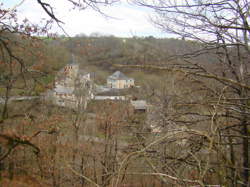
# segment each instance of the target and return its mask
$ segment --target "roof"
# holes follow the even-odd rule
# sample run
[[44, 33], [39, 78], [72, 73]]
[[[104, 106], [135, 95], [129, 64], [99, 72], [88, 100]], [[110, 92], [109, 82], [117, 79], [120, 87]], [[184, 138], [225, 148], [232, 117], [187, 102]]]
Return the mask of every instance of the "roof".
[[72, 94], [74, 90], [74, 88], [72, 87], [66, 87], [58, 85], [54, 90], [55, 92], [63, 94]]
[[147, 104], [145, 100], [131, 100], [131, 103], [133, 107], [137, 110], [146, 110], [147, 108]]
[[114, 89], [110, 89], [110, 90], [97, 93], [96, 94], [96, 95], [101, 96], [124, 96], [125, 94], [121, 92], [118, 91], [120, 90]]
[[117, 71], [116, 72], [109, 76], [108, 79], [123, 80], [127, 80], [132, 78], [129, 78], [122, 73], [123, 72]]
[[96, 85], [96, 86], [95, 90], [97, 94], [98, 93], [108, 92], [112, 90], [113, 89], [105, 86], [100, 85]]

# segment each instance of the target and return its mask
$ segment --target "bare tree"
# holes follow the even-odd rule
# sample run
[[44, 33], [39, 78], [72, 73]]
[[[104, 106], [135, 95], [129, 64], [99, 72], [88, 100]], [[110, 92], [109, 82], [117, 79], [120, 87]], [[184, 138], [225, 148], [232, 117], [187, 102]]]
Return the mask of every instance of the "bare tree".
[[[43, 35], [42, 36], [50, 35], [49, 29], [54, 22], [63, 29], [61, 25], [63, 21], [58, 19], [54, 12], [54, 8], [48, 3], [42, 0], [38, 0], [36, 1], [51, 19], [52, 20], [45, 20], [43, 26], [38, 26], [31, 23], [27, 18], [21, 22], [18, 18], [19, 13], [16, 9], [26, 0], [19, 0], [21, 1], [12, 7], [8, 8], [2, 4], [0, 6], [0, 78], [1, 100], [0, 107], [1, 115], [0, 119], [1, 131], [1, 139], [10, 143], [5, 146], [1, 144], [0, 149], [1, 164], [0, 173], [1, 175], [3, 170], [2, 163], [6, 163], [6, 159], [13, 157], [15, 158], [18, 154], [15, 151], [19, 152], [20, 145], [30, 147], [38, 154], [40, 150], [36, 145], [32, 143], [37, 136], [42, 132], [46, 132], [49, 134], [53, 134], [50, 130], [44, 129], [43, 130], [34, 128], [38, 131], [31, 135], [22, 135], [14, 133], [7, 133], [8, 130], [18, 131], [23, 121], [27, 120], [32, 120], [29, 115], [30, 111], [25, 110], [24, 106], [19, 112], [18, 116], [22, 118], [15, 118], [11, 115], [14, 111], [9, 110], [9, 100], [13, 87], [22, 90], [31, 90], [35, 87], [30, 83], [32, 78], [35, 84], [39, 82], [37, 77], [43, 76], [46, 72], [41, 71], [40, 66], [42, 66], [42, 60], [34, 58], [34, 49], [38, 48], [42, 41], [35, 36]], [[87, 8], [91, 8], [101, 13], [100, 6], [105, 5], [110, 5], [116, 1], [112, 0], [106, 0], [94, 1], [90, 0], [84, 1], [66, 0], [74, 7], [83, 10]], [[56, 136], [52, 141], [54, 144], [57, 140]], [[56, 167], [57, 162], [51, 163]], [[43, 54], [39, 54], [40, 58], [42, 58]], [[14, 120], [12, 121], [10, 116], [12, 116]], [[9, 121], [13, 122], [10, 126]], [[39, 64], [35, 64], [35, 62], [39, 62]], [[56, 158], [55, 155], [52, 160]], [[36, 107], [32, 108], [35, 110]], [[2, 101], [4, 102], [2, 106]]]
[[[196, 182], [191, 180], [190, 176], [176, 171], [176, 167], [182, 170], [185, 166], [196, 172], [195, 181], [203, 185], [214, 183], [229, 186], [249, 186], [249, 92], [250, 88], [249, 83], [249, 36], [250, 32], [249, 27], [249, 9], [250, 5], [248, 1], [240, 0], [216, 0], [182, 1], [173, 0], [161, 1], [153, 1], [135, 0], [134, 2], [138, 5], [150, 8], [156, 11], [156, 16], [152, 18], [153, 23], [165, 32], [173, 34], [186, 41], [196, 43], [196, 47], [189, 49], [189, 52], [177, 54], [169, 57], [163, 66], [147, 65], [142, 68], [158, 69], [160, 71], [174, 72], [179, 74], [179, 79], [183, 79], [182, 83], [177, 83], [176, 87], [180, 89], [184, 93], [168, 93], [161, 101], [161, 118], [162, 116], [161, 126], [173, 126], [166, 132], [182, 134], [171, 138], [169, 142], [167, 137], [154, 145], [169, 144], [173, 144], [172, 153], [170, 150], [171, 146], [168, 146], [164, 154], [160, 162], [164, 159], [167, 164], [164, 170], [158, 170], [163, 173], [170, 174], [182, 184], [184, 182]], [[205, 63], [203, 60], [205, 55], [210, 58], [211, 63]], [[184, 145], [185, 149], [180, 150], [174, 149], [179, 145]], [[159, 169], [156, 165], [151, 165], [155, 171]], [[139, 64], [132, 67], [142, 67]], [[156, 153], [152, 158], [158, 158]], [[188, 177], [188, 180], [184, 180], [183, 177]], [[208, 177], [211, 173], [213, 177]], [[208, 154], [207, 158], [203, 157]]]

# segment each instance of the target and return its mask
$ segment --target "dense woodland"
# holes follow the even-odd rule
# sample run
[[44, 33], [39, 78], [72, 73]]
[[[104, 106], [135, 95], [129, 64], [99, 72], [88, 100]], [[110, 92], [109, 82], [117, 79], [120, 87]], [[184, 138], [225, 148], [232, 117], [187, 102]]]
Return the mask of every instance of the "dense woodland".
[[[120, 38], [98, 34], [87, 36], [80, 34], [74, 37], [50, 35], [49, 30], [50, 24], [61, 23], [54, 14], [50, 5], [38, 0], [37, 2], [53, 21], [49, 21], [38, 27], [27, 20], [18, 22], [18, 12], [0, 6], [0, 99], [0, 186], [41, 186], [66, 187], [70, 186], [83, 187], [147, 187], [202, 186], [215, 185], [227, 187], [248, 187], [250, 183], [250, 146], [249, 142], [250, 134], [250, 103], [249, 92], [250, 88], [249, 57], [250, 53], [249, 46], [249, 13], [250, 5], [248, 1], [240, 0], [207, 0], [187, 2], [171, 1], [152, 1], [134, 0], [136, 6], [148, 7], [156, 11], [156, 15], [153, 21], [156, 26], [169, 33], [176, 34], [176, 39], [147, 37]], [[49, 100], [41, 99], [22, 101], [10, 101], [11, 96], [39, 96], [51, 89], [57, 72], [72, 60], [72, 53], [82, 69], [95, 73], [95, 84], [104, 85], [107, 77], [117, 69], [134, 78], [139, 88], [133, 88], [128, 91], [135, 98], [146, 100], [149, 105], [146, 113], [137, 113], [132, 111], [129, 101], [91, 101], [85, 111], [82, 107], [72, 109], [52, 105]], [[101, 12], [99, 3], [111, 6], [115, 1], [72, 1], [73, 5], [80, 10], [87, 6]]]

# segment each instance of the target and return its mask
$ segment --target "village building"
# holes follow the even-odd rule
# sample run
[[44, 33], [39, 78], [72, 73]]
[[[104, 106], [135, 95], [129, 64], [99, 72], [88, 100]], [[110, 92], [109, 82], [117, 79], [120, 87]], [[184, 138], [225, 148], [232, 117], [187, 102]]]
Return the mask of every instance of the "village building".
[[114, 89], [110, 89], [112, 90], [96, 93], [96, 95], [92, 98], [95, 100], [120, 100], [124, 101], [129, 99], [129, 96], [123, 93], [118, 90]]
[[65, 86], [70, 87], [74, 87], [75, 81], [79, 75], [79, 64], [75, 62], [73, 55], [72, 58], [71, 62], [62, 68], [57, 74], [55, 78], [55, 87], [57, 87], [57, 85]]
[[76, 100], [75, 96], [73, 92], [74, 92], [74, 87], [68, 87], [60, 85], [56, 85], [58, 86], [54, 88], [53, 92], [54, 102], [56, 105], [63, 106], [68, 106], [75, 107], [76, 105]]
[[111, 75], [107, 78], [107, 87], [111, 88], [120, 89], [130, 88], [134, 86], [134, 79], [132, 78], [130, 78], [126, 76], [121, 72], [119, 71], [117, 71]]
[[84, 105], [83, 109], [87, 107], [87, 103], [93, 96], [93, 82], [91, 79], [91, 73], [87, 72], [83, 70], [80, 70], [79, 65], [78, 63], [75, 63], [74, 58], [72, 58], [72, 62], [68, 64], [63, 68], [59, 71], [55, 79], [54, 89], [52, 91], [53, 100], [56, 105], [73, 108], [79, 107], [79, 105]]
[[134, 110], [134, 112], [143, 112], [143, 113], [147, 111], [147, 102], [144, 100], [131, 100], [131, 104]]

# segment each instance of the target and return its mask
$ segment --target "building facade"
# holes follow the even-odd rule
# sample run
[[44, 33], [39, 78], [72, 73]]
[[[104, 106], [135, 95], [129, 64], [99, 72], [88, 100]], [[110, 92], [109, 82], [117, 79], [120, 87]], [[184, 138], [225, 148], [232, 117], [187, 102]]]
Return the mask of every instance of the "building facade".
[[111, 88], [120, 89], [130, 88], [134, 86], [134, 79], [132, 78], [130, 78], [126, 76], [121, 72], [120, 71], [116, 71], [116, 72], [107, 78], [107, 87]]
[[93, 92], [92, 94], [93, 84], [91, 78], [90, 73], [87, 72], [79, 69], [79, 64], [75, 63], [71, 63], [66, 65], [63, 69], [59, 71], [55, 79], [55, 82], [53, 92], [53, 100], [56, 105], [73, 108], [79, 108], [80, 105], [83, 106], [82, 108], [86, 109], [88, 100], [90, 100], [92, 96]]

